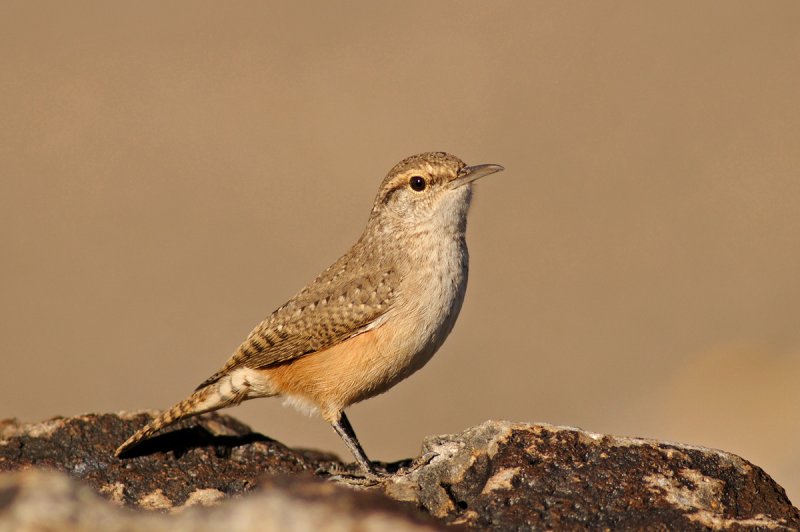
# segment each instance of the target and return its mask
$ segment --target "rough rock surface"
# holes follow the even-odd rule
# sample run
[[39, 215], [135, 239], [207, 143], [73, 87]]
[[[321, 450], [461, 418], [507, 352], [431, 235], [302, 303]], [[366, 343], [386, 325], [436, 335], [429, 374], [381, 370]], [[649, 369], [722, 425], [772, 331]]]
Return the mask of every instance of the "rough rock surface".
[[387, 531], [410, 532], [440, 530], [442, 525], [426, 524], [420, 519], [402, 513], [395, 507], [387, 506], [387, 499], [376, 494], [358, 492], [335, 484], [308, 480], [277, 481], [266, 489], [257, 489], [250, 494], [214, 508], [199, 507], [180, 510], [169, 515], [144, 511], [134, 512], [101, 500], [92, 489], [61, 473], [35, 469], [24, 471], [0, 475], [0, 531], [35, 531], [82, 532], [94, 531], [201, 532], [223, 530], [233, 532], [260, 531], [349, 531], [380, 532]]
[[490, 421], [456, 435], [428, 438], [423, 444], [423, 456], [431, 457], [427, 464], [404, 475], [394, 475], [384, 485], [385, 492], [396, 499], [415, 503], [448, 523], [458, 523], [482, 529], [664, 529], [800, 529], [800, 513], [789, 501], [784, 491], [764, 471], [735, 455], [711, 449], [643, 439], [608, 436], [569, 427]]
[[[149, 440], [124, 461], [112, 456], [115, 446], [151, 418], [152, 412], [133, 414], [88, 415], [23, 425], [12, 420], [0, 421], [0, 472], [0, 516], [0, 530], [286, 530], [347, 530], [358, 526], [366, 530], [428, 530], [437, 528], [520, 529], [757, 529], [800, 530], [800, 512], [791, 505], [783, 490], [761, 469], [730, 453], [685, 445], [595, 434], [571, 428], [491, 421], [457, 434], [426, 439], [419, 459], [388, 466], [392, 474], [379, 484], [360, 483], [347, 476], [324, 473], [344, 468], [335, 457], [319, 452], [294, 450], [256, 433], [228, 416], [212, 414], [183, 422], [171, 431]], [[128, 508], [162, 510], [158, 512], [133, 511]]]
[[329, 467], [339, 460], [331, 455], [291, 449], [278, 442], [251, 431], [247, 426], [228, 416], [213, 414], [175, 424], [175, 429], [149, 439], [130, 453], [128, 459], [116, 459], [113, 454], [116, 446], [152, 418], [157, 412], [141, 412], [134, 414], [92, 414], [68, 418], [57, 418], [35, 424], [19, 424], [11, 420], [0, 422], [0, 471], [23, 469], [33, 466], [64, 471], [74, 478], [85, 481], [106, 497], [121, 504], [152, 509], [167, 509], [194, 501], [199, 489], [209, 495], [216, 492], [220, 498], [244, 493], [253, 489], [262, 474], [313, 474], [319, 467]]

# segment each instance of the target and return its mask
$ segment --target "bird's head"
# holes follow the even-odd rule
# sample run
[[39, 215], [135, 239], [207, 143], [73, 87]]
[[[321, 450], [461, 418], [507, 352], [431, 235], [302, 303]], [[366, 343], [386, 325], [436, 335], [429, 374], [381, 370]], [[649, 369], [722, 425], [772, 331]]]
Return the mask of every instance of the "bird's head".
[[442, 152], [431, 152], [415, 155], [403, 160], [393, 167], [381, 184], [371, 214], [371, 220], [378, 221], [393, 228], [446, 230], [452, 228], [463, 230], [471, 198], [472, 182], [487, 175], [503, 170], [503, 166], [492, 164], [469, 166], [455, 156]]

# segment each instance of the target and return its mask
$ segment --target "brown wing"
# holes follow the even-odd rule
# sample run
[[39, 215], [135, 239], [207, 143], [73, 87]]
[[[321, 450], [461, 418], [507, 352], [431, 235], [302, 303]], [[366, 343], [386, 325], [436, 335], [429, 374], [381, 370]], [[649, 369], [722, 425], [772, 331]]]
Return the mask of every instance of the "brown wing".
[[390, 267], [369, 275], [351, 273], [347, 267], [337, 262], [307, 287], [274, 312], [254, 329], [222, 369], [200, 385], [198, 389], [207, 386], [239, 366], [256, 369], [277, 365], [325, 349], [374, 327], [393, 306], [396, 272]]

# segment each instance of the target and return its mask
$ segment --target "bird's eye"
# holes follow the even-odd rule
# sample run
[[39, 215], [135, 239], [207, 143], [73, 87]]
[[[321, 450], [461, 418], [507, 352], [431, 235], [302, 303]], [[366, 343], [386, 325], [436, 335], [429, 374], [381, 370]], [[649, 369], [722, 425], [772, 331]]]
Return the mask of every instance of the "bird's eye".
[[418, 192], [422, 191], [426, 188], [427, 182], [423, 177], [419, 176], [412, 176], [409, 181], [409, 185], [413, 190]]

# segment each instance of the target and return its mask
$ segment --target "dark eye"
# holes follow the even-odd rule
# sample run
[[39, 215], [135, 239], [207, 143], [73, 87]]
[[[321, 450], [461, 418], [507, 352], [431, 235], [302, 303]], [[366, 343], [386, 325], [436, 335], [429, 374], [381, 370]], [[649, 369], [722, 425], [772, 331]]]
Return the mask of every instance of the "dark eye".
[[415, 191], [419, 192], [425, 189], [427, 184], [425, 179], [420, 176], [412, 176], [409, 182], [409, 186]]

